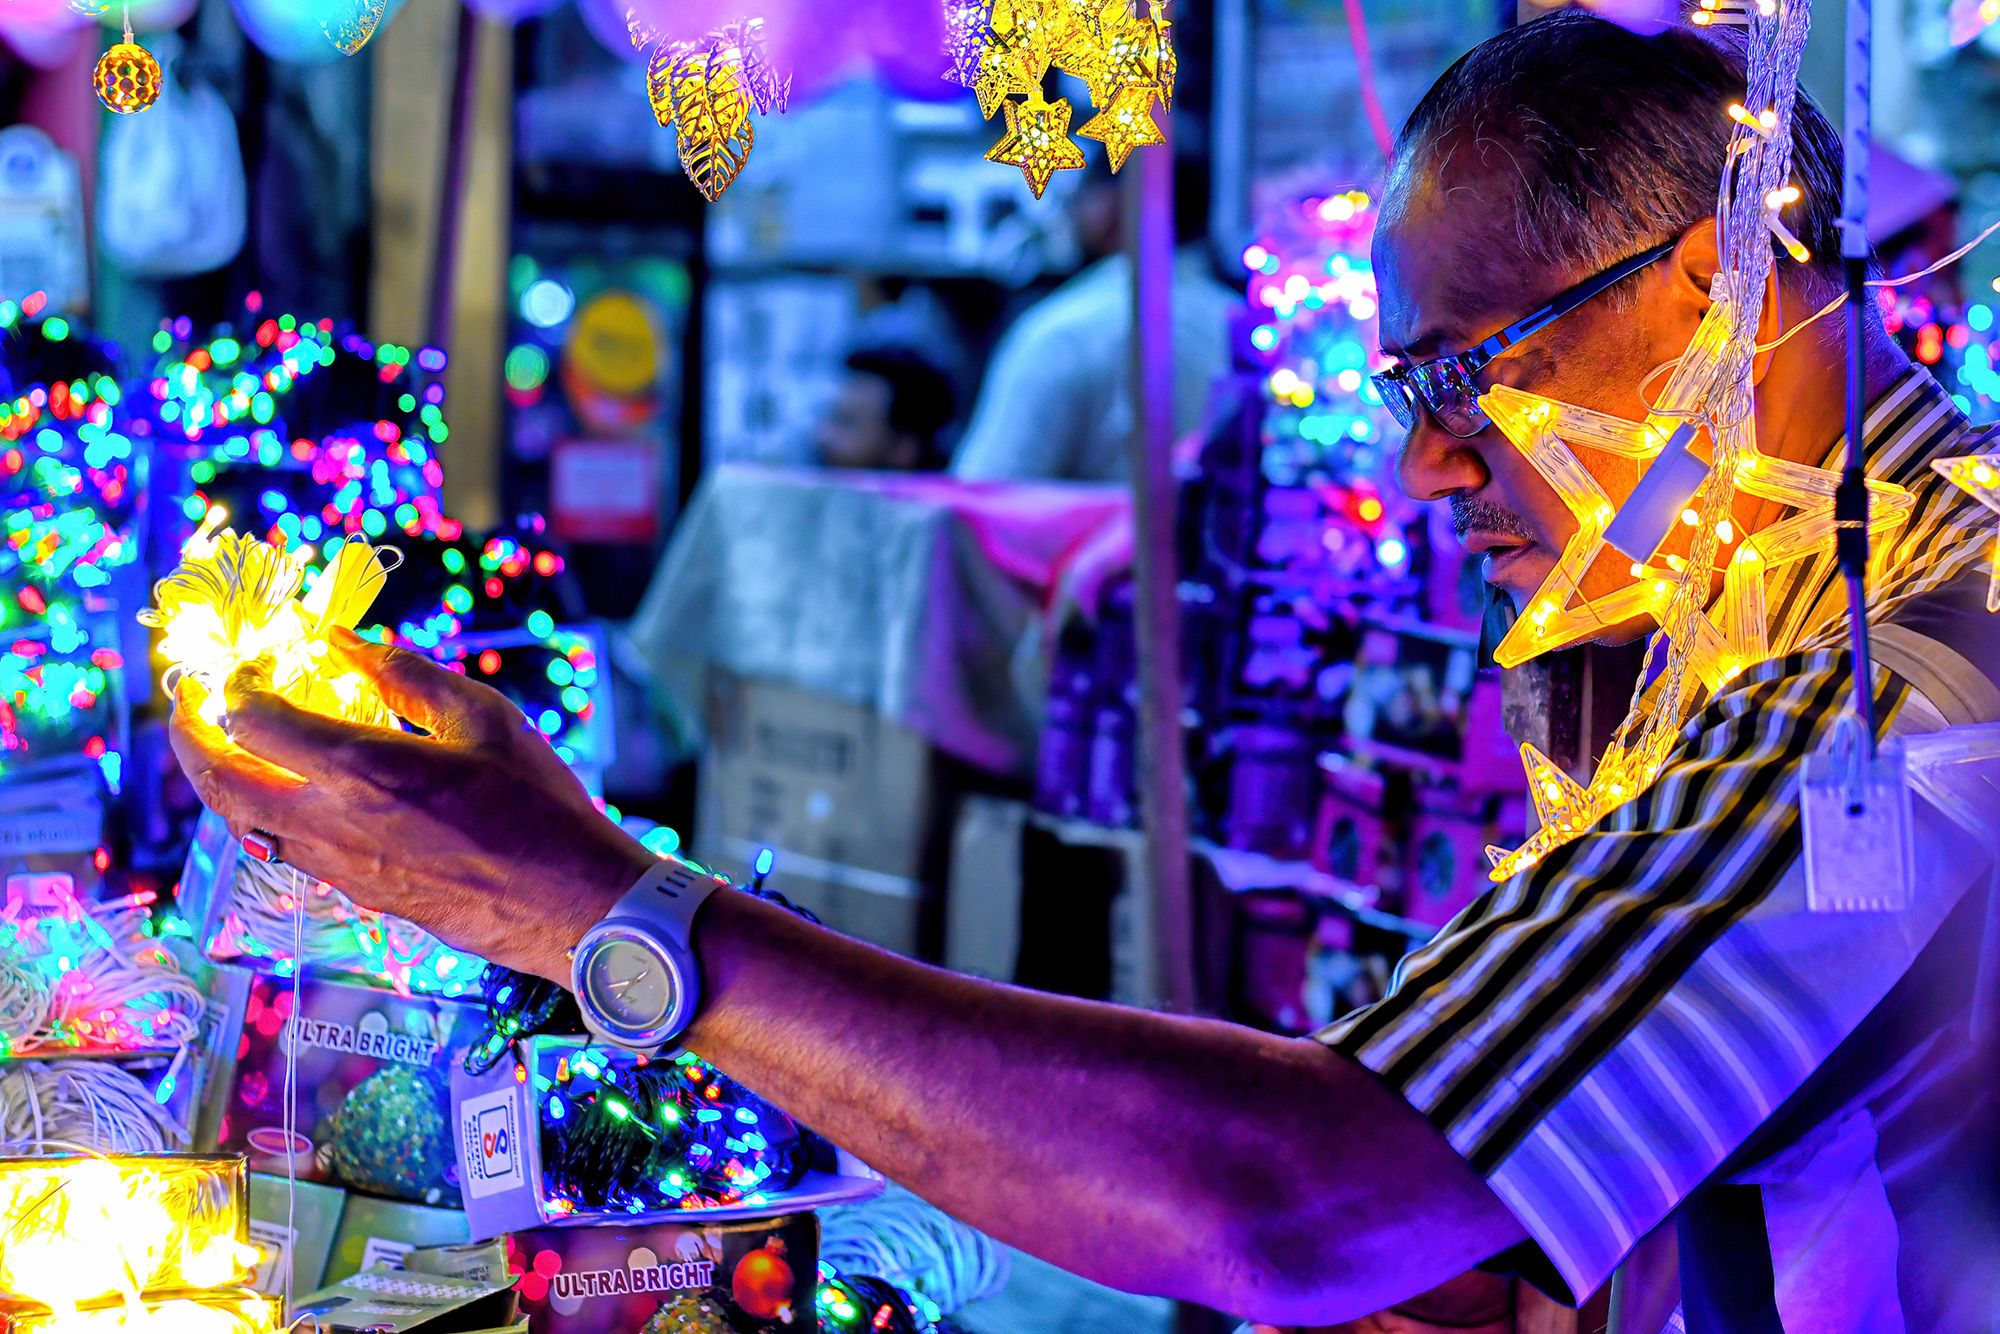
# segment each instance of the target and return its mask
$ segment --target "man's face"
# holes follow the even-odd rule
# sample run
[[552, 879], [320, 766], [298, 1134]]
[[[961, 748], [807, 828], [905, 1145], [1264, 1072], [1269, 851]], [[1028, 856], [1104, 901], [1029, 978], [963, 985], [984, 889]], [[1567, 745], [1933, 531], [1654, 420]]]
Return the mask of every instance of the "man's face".
[[851, 372], [846, 374], [816, 429], [816, 443], [819, 460], [826, 467], [852, 469], [891, 469], [912, 467], [909, 437], [892, 429], [889, 420], [892, 395], [890, 384], [877, 376]]
[[[1547, 273], [1521, 258], [1509, 224], [1514, 214], [1511, 192], [1520, 170], [1501, 146], [1484, 149], [1499, 160], [1482, 167], [1477, 146], [1455, 156], [1441, 179], [1406, 170], [1394, 182], [1374, 243], [1382, 347], [1404, 361], [1466, 351], [1591, 273]], [[1415, 500], [1448, 499], [1461, 542], [1484, 559], [1483, 578], [1507, 593], [1518, 611], [1542, 585], [1578, 524], [1556, 492], [1498, 429], [1490, 426], [1471, 439], [1457, 439], [1422, 410], [1399, 459], [1399, 482]], [[1499, 383], [1635, 420], [1647, 415], [1638, 387], [1649, 371], [1683, 351], [1699, 320], [1699, 302], [1690, 302], [1669, 257], [1639, 275], [1637, 304], [1597, 297], [1496, 359], [1479, 378], [1483, 388]], [[1577, 452], [1615, 504], [1624, 501], [1638, 480], [1637, 464], [1591, 451]], [[1585, 574], [1583, 594], [1597, 598], [1629, 582], [1629, 559], [1608, 551]]]

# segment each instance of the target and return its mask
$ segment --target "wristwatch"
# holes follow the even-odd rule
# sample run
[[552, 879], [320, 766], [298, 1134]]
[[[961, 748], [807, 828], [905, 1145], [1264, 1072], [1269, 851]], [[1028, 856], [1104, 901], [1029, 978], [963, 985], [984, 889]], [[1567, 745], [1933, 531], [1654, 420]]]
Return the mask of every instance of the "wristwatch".
[[617, 901], [609, 914], [586, 932], [572, 954], [572, 989], [587, 1027], [599, 1040], [620, 1047], [655, 1055], [680, 1035], [693, 1019], [699, 999], [699, 970], [690, 944], [694, 918], [707, 897], [728, 882], [672, 858], [663, 858]]

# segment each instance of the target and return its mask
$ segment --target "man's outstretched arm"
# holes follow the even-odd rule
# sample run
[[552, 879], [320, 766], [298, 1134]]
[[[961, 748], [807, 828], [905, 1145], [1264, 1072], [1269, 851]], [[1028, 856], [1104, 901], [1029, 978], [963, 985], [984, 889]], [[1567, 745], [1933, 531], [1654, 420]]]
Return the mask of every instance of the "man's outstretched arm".
[[[1433, 1128], [1363, 1069], [1318, 1045], [1218, 1023], [1045, 995], [931, 969], [843, 937], [745, 895], [716, 895], [696, 922], [705, 996], [687, 1043], [746, 1084], [937, 1205], [1008, 1243], [1110, 1286], [1182, 1298], [1273, 1323], [1322, 1323], [1379, 1310], [1436, 1286], [1523, 1239], [1522, 1228]], [[179, 708], [174, 743], [203, 796], [239, 834], [254, 826], [277, 836], [287, 862], [344, 888], [364, 905], [406, 917], [499, 963], [567, 982], [567, 951], [635, 879], [651, 855], [601, 817], [546, 744], [499, 694], [406, 654], [352, 644], [340, 653], [428, 737], [366, 729], [299, 712], [245, 679], [231, 684], [229, 738]]]

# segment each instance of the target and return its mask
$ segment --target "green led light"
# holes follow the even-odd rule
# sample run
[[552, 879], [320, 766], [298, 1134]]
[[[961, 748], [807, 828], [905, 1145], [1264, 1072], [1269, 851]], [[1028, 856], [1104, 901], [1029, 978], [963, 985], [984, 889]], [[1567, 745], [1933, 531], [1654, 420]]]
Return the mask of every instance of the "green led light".
[[387, 522], [378, 510], [370, 509], [365, 511], [361, 517], [361, 525], [365, 533], [371, 537], [379, 537], [387, 530]]
[[455, 548], [447, 548], [442, 555], [442, 562], [447, 572], [454, 574], [462, 572], [465, 567], [466, 561], [463, 552]]
[[51, 317], [44, 323], [43, 330], [45, 337], [51, 341], [64, 341], [68, 336], [70, 331], [68, 323], [60, 317]]
[[521, 344], [510, 349], [505, 358], [503, 372], [508, 385], [517, 392], [527, 393], [540, 388], [546, 381], [549, 371], [549, 359], [542, 349], [531, 344]]
[[544, 639], [554, 632], [554, 619], [547, 611], [537, 609], [526, 618], [526, 627], [530, 634], [539, 639]]
[[215, 469], [212, 463], [204, 460], [192, 464], [190, 468], [190, 478], [198, 485], [205, 485], [214, 479]]
[[216, 366], [227, 366], [233, 364], [241, 355], [241, 346], [235, 339], [225, 337], [218, 339], [210, 345], [210, 354]]
[[448, 610], [460, 615], [470, 612], [473, 605], [472, 593], [464, 586], [455, 584], [447, 588], [443, 597], [443, 603]]
[[589, 693], [580, 687], [572, 685], [562, 691], [561, 698], [565, 708], [572, 713], [580, 713], [590, 702]]

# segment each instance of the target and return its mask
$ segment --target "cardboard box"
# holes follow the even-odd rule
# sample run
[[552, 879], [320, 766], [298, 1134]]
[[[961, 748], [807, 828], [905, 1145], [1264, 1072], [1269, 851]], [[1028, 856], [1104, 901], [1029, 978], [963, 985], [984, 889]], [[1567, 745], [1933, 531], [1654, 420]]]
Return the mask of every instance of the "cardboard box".
[[284, 1178], [252, 1173], [249, 1184], [249, 1238], [262, 1252], [251, 1286], [265, 1295], [281, 1296], [284, 1290], [287, 1258], [291, 1259], [293, 1292], [309, 1291], [323, 1285], [347, 1193], [336, 1187], [305, 1182], [296, 1183], [296, 1198], [288, 1198], [288, 1183]]
[[415, 1249], [463, 1244], [471, 1239], [466, 1217], [461, 1210], [434, 1208], [350, 1193], [330, 1250], [323, 1283], [330, 1285], [377, 1266], [401, 1268], [405, 1257]]
[[[284, 1176], [288, 1164], [298, 1177], [415, 1202], [455, 1207], [460, 1199], [449, 1117], [449, 1078], [481, 1031], [482, 1016], [470, 1005], [434, 998], [412, 997], [307, 976], [302, 985], [302, 1014], [292, 1015], [292, 982], [288, 978], [257, 976], [250, 982], [234, 1072], [214, 1132], [220, 1149], [246, 1154], [254, 1170]], [[297, 1119], [290, 1140], [285, 1134], [285, 1048], [295, 1042]]]
[[[544, 1180], [544, 1117], [559, 1068], [582, 1052], [587, 1044], [575, 1039], [535, 1037], [520, 1046], [521, 1063], [505, 1062], [478, 1076], [457, 1067], [452, 1077], [451, 1094], [465, 1212], [472, 1237], [482, 1239], [537, 1226], [632, 1220], [634, 1216], [618, 1210], [591, 1211], [565, 1199], [552, 1199]], [[803, 1146], [806, 1170], [790, 1188], [754, 1196], [737, 1206], [679, 1210], [660, 1216], [722, 1220], [814, 1209], [868, 1198], [882, 1190], [882, 1178], [848, 1155], [814, 1139]], [[629, 1070], [637, 1056], [604, 1048], [591, 1048], [591, 1057], [616, 1073]], [[614, 1086], [577, 1073], [561, 1086], [572, 1100]]]
[[793, 1334], [816, 1326], [818, 1222], [810, 1213], [732, 1222], [687, 1219], [630, 1226], [527, 1230], [509, 1238], [510, 1263], [518, 1277], [518, 1291], [532, 1334], [639, 1334], [646, 1329], [733, 1330], [740, 1334]]
[[771, 885], [836, 929], [908, 955], [920, 954], [924, 904], [942, 899], [949, 848], [951, 801], [936, 752], [922, 736], [860, 705], [815, 695], [785, 685], [715, 672], [709, 696], [707, 742], [701, 764], [693, 854], [738, 879], [747, 875], [761, 848], [774, 849], [778, 866]]

